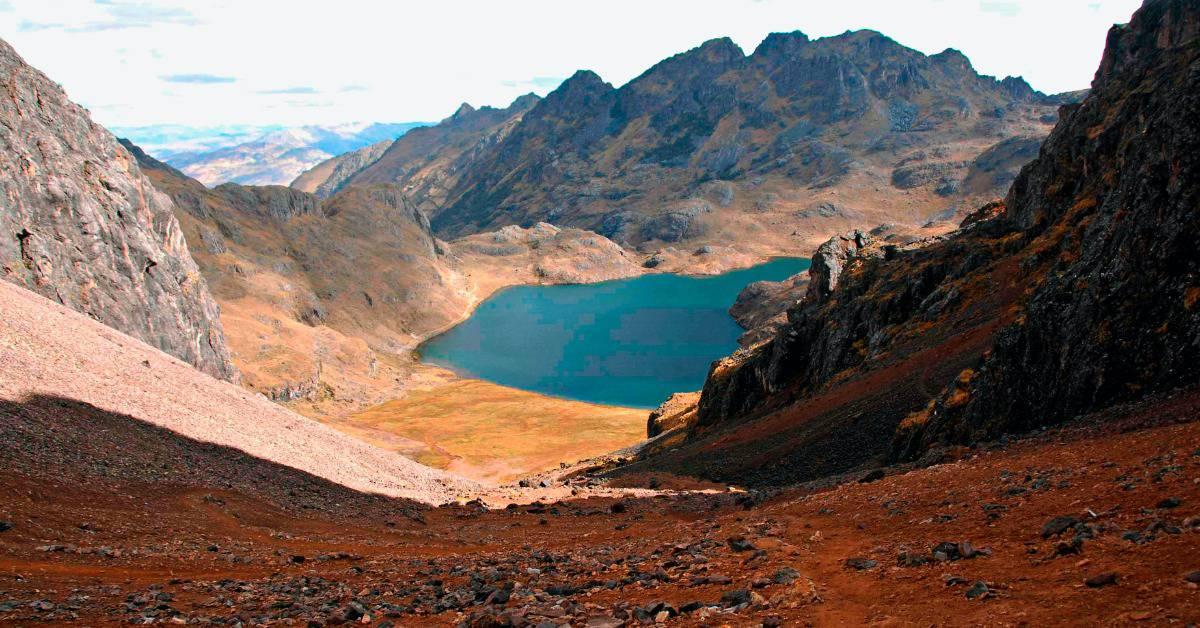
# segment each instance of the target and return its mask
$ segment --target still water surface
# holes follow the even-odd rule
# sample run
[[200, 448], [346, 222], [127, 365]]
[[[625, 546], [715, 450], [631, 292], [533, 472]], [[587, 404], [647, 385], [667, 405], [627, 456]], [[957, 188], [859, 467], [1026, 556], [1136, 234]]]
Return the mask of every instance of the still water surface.
[[523, 286], [502, 290], [481, 304], [469, 319], [423, 344], [420, 350], [424, 361], [453, 369], [462, 374], [521, 389], [595, 403], [653, 408], [673, 392], [698, 390], [702, 386], [711, 362], [734, 351], [742, 330], [726, 312], [742, 288], [753, 281], [784, 279], [809, 268], [809, 259], [778, 258], [758, 266], [709, 277], [656, 274], [586, 285]]

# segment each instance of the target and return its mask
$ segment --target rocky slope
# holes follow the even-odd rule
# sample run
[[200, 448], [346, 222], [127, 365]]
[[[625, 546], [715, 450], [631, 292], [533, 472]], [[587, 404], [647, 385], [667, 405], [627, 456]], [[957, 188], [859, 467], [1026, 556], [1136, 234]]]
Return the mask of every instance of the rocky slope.
[[[1065, 106], [1063, 118], [1044, 144], [1038, 159], [1022, 171], [1004, 203], [987, 205], [965, 220], [962, 232], [897, 247], [857, 233], [830, 241], [815, 253], [806, 297], [787, 313], [788, 322], [770, 342], [715, 365], [703, 391], [690, 447], [649, 462], [727, 478], [747, 471], [752, 482], [811, 477], [874, 462], [918, 457], [938, 443], [967, 443], [1053, 423], [1119, 401], [1195, 382], [1200, 323], [1194, 312], [1198, 260], [1192, 242], [1197, 232], [1197, 144], [1200, 4], [1194, 0], [1149, 1], [1127, 26], [1115, 26], [1088, 98], [1078, 106]], [[770, 465], [749, 468], [769, 456]]]
[[247, 386], [280, 401], [303, 400], [345, 410], [383, 401], [408, 373], [407, 359], [399, 357], [415, 344], [416, 338], [456, 319], [471, 301], [455, 272], [446, 267], [444, 251], [429, 232], [427, 220], [386, 189], [356, 188], [328, 201], [288, 187], [227, 184], [211, 189], [132, 147], [155, 186], [175, 199], [183, 234], [192, 244], [195, 258], [219, 302], [235, 360]]
[[290, 186], [301, 191], [314, 194], [320, 198], [327, 198], [337, 192], [350, 178], [361, 170], [377, 161], [394, 141], [384, 140], [363, 148], [331, 158], [306, 171], [291, 182]]
[[0, 230], [0, 276], [43, 295], [187, 361], [210, 375], [225, 379], [237, 377], [227, 349], [216, 302], [211, 298], [206, 281], [193, 261], [170, 199], [156, 191], [140, 170], [134, 158], [105, 130], [92, 122], [86, 111], [71, 101], [59, 86], [25, 63], [7, 43], [0, 41], [0, 74], [7, 96], [0, 100]]
[[1088, 100], [1073, 108], [1048, 139], [1040, 158], [1022, 171], [1008, 196], [1003, 220], [1031, 243], [1022, 254], [1022, 268], [1035, 277], [1016, 323], [999, 332], [993, 349], [977, 367], [965, 372], [928, 412], [907, 422], [899, 440], [910, 442], [896, 454], [910, 457], [936, 441], [969, 442], [1011, 431], [1023, 431], [1156, 391], [1194, 383], [1200, 376], [1200, 253], [1195, 246], [1200, 232], [1200, 1], [1149, 1], [1128, 25], [1113, 27]]
[[379, 158], [349, 179], [345, 185], [370, 185], [383, 184], [396, 185], [421, 210], [434, 218], [446, 205], [447, 194], [456, 187], [460, 178], [471, 173], [474, 164], [504, 138], [519, 122], [523, 115], [540, 101], [535, 94], [528, 94], [517, 99], [506, 108], [481, 107], [477, 109], [464, 102], [453, 115], [433, 126], [415, 129], [396, 140]]
[[[421, 466], [400, 456], [380, 450], [289, 411], [231, 383], [217, 381], [143, 343], [13, 285], [0, 282], [0, 297], [6, 305], [0, 320], [0, 358], [8, 375], [0, 381], [0, 432], [5, 434], [3, 450], [10, 468], [26, 468], [35, 456], [58, 452], [56, 465], [81, 471], [98, 466], [128, 481], [155, 481], [158, 477], [181, 473], [213, 485], [222, 477], [221, 468], [278, 465], [311, 477], [309, 484], [333, 483], [349, 489], [437, 504], [468, 494], [477, 488], [473, 483]], [[254, 474], [237, 471], [224, 476], [228, 482], [252, 488]], [[90, 413], [96, 421], [80, 422]], [[10, 448], [29, 447], [26, 453]]]
[[952, 49], [929, 57], [869, 30], [812, 40], [801, 33], [772, 34], [749, 56], [727, 39], [718, 39], [664, 61], [616, 90], [593, 73], [582, 70], [526, 112], [504, 135], [479, 141], [479, 153], [433, 194], [412, 189], [416, 202], [425, 204], [438, 234], [457, 236], [514, 224], [526, 226], [539, 222], [592, 229], [624, 245], [642, 246], [648, 253], [675, 243], [738, 245], [762, 254], [815, 246], [832, 232], [896, 221], [917, 228], [930, 221], [957, 220], [969, 209], [1001, 193], [1055, 119], [1056, 100], [1035, 92], [1019, 78], [995, 79], [977, 74], [963, 55]]
[[[362, 493], [225, 450], [208, 450], [128, 426], [131, 419], [41, 399], [0, 407], [0, 422], [12, 415], [31, 429], [0, 444], [0, 554], [14, 574], [0, 594], [0, 622], [122, 623], [535, 626], [729, 625], [733, 626], [956, 625], [1184, 625], [1197, 622], [1199, 503], [1200, 443], [1200, 396], [1194, 391], [983, 451], [962, 460], [858, 483], [855, 476], [786, 490], [585, 498], [590, 477], [569, 478], [575, 497], [488, 510], [479, 502], [428, 509], [400, 500]], [[96, 445], [73, 451], [42, 426], [73, 426], [83, 419], [105, 427]], [[129, 459], [107, 459], [104, 447], [128, 431], [147, 438]], [[664, 475], [629, 480], [673, 485]], [[179, 458], [213, 463], [185, 467]]]

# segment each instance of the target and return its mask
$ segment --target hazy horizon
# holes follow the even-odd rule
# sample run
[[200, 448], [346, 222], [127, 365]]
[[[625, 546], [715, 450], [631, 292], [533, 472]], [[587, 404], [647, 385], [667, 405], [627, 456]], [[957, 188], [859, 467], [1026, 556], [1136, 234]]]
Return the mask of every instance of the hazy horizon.
[[1036, 90], [1051, 93], [1087, 88], [1100, 57], [1108, 27], [1128, 19], [1139, 0], [1067, 0], [1051, 3], [1028, 0], [923, 0], [911, 3], [848, 0], [833, 6], [771, 0], [616, 2], [599, 11], [582, 4], [535, 1], [513, 6], [465, 1], [387, 7], [359, 0], [336, 3], [295, 5], [274, 0], [250, 3], [119, 0], [0, 0], [0, 32], [28, 62], [56, 79], [103, 124], [121, 128], [173, 124], [191, 127], [336, 125], [353, 121], [436, 121], [450, 114], [462, 101], [478, 106], [505, 106], [522, 93], [546, 94], [578, 69], [591, 69], [613, 85], [622, 85], [657, 62], [715, 37], [729, 36], [748, 54], [768, 33], [801, 30], [814, 39], [868, 27], [929, 55], [951, 47], [963, 51], [982, 74], [1023, 76]]

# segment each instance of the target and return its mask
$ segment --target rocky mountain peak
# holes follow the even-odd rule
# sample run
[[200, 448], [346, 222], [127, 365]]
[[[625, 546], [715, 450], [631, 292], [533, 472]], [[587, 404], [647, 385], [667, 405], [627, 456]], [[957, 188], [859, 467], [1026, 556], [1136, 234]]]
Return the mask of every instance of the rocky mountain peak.
[[1015, 102], [1032, 102], [1044, 97], [1043, 95], [1032, 88], [1024, 78], [1019, 76], [1008, 76], [1000, 81], [1000, 87], [1007, 92], [1010, 98]]
[[870, 29], [860, 29], [856, 30], [849, 30], [841, 34], [817, 40], [818, 43], [822, 43], [829, 48], [856, 55], [878, 58], [905, 52], [917, 52], [912, 49], [902, 45], [890, 37], [878, 31]]
[[477, 111], [477, 109], [464, 101], [448, 119], [451, 121], [459, 120]]
[[[1056, 110], [1017, 78], [1003, 83], [977, 74], [961, 53], [950, 50], [932, 58], [874, 31], [864, 30], [813, 40], [800, 32], [770, 34], [748, 58], [729, 38], [714, 39], [663, 60], [617, 90], [588, 70], [576, 73], [514, 123], [511, 132], [492, 136], [471, 153], [471, 168], [457, 171], [455, 185], [429, 204], [439, 234], [454, 237], [501, 226], [549, 221], [610, 233], [619, 224], [633, 245], [675, 233], [657, 228], [665, 208], [692, 200], [698, 183], [710, 179], [756, 181], [734, 205], [759, 211], [779, 205], [774, 182], [803, 196], [873, 170], [903, 189], [927, 187], [938, 199], [1003, 193], [986, 184], [960, 187], [971, 161], [948, 161], [952, 143], [974, 155], [1016, 131], [1032, 136], [1031, 128], [1047, 130]], [[696, 216], [687, 239], [704, 237], [709, 217]], [[1006, 164], [1000, 176], [987, 179], [1009, 183], [1017, 164]], [[893, 171], [903, 166], [918, 176], [896, 177]], [[979, 198], [962, 208], [992, 199]]]
[[788, 32], [769, 33], [760, 44], [756, 47], [751, 56], [752, 58], [774, 60], [792, 55], [798, 50], [808, 45], [811, 41], [807, 35], [799, 30]]
[[506, 109], [508, 112], [525, 111], [530, 109], [538, 103], [541, 99], [541, 97], [534, 93], [530, 92], [516, 98]]
[[531, 109], [527, 117], [533, 120], [548, 120], [552, 119], [579, 120], [589, 117], [604, 102], [611, 97], [616, 90], [594, 72], [589, 70], [579, 70], [551, 92]]
[[727, 64], [739, 61], [745, 57], [744, 51], [729, 37], [721, 37], [709, 40], [705, 42], [695, 50], [696, 55], [711, 63]]
[[597, 74], [590, 70], [578, 70], [545, 98], [544, 102], [553, 99], [561, 101], [569, 101], [577, 98], [595, 94], [601, 94], [613, 91], [613, 86], [606, 82]]
[[631, 81], [624, 91], [635, 90], [641, 85], [650, 84], [658, 85], [667, 82], [681, 80], [693, 80], [698, 77], [713, 78], [728, 68], [741, 64], [745, 58], [743, 51], [728, 37], [710, 39], [697, 47], [674, 55], [654, 65], [641, 75]]
[[931, 61], [945, 65], [961, 72], [975, 72], [972, 64], [967, 56], [956, 48], [948, 48], [943, 51], [930, 56]]
[[1128, 24], [1112, 26], [1108, 34], [1105, 51], [1093, 83], [1093, 90], [1110, 76], [1127, 68], [1143, 64], [1158, 51], [1179, 46], [1194, 41], [1200, 33], [1200, 16], [1196, 15], [1200, 3], [1193, 1], [1159, 0], [1145, 0], [1142, 8], [1136, 13]]

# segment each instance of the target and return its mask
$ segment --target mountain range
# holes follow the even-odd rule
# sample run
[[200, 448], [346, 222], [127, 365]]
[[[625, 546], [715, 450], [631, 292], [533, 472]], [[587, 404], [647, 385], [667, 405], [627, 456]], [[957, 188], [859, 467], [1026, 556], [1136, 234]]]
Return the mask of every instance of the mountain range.
[[209, 186], [228, 182], [261, 185], [287, 185], [303, 172], [333, 157], [384, 141], [390, 142], [411, 129], [419, 127], [424, 123], [351, 123], [332, 126], [270, 127], [220, 127], [212, 129], [195, 129], [174, 125], [121, 128], [115, 131], [146, 149], [159, 158]]
[[400, 138], [377, 160], [338, 185], [395, 184], [430, 216], [436, 233], [448, 238], [508, 225], [528, 226], [540, 221], [589, 229], [644, 252], [668, 246], [735, 243], [763, 253], [798, 250], [817, 245], [829, 231], [888, 223], [950, 226], [976, 205], [1002, 193], [1057, 118], [1057, 106], [1081, 95], [1044, 96], [1018, 78], [995, 79], [977, 74], [963, 54], [951, 49], [930, 57], [871, 30], [812, 40], [800, 32], [772, 34], [748, 56], [728, 39], [716, 39], [660, 63], [618, 89], [591, 72], [580, 71], [542, 99], [526, 96], [504, 109], [464, 107], [440, 124]]
[[[253, 623], [509, 626], [988, 624], [1198, 623], [1196, 541], [1200, 525], [1200, 67], [1200, 0], [1147, 0], [1127, 24], [1114, 25], [1088, 92], [1045, 97], [1018, 80], [982, 77], [954, 50], [927, 57], [868, 30], [813, 41], [798, 33], [769, 36], [750, 56], [719, 39], [665, 61], [619, 89], [581, 71], [544, 98], [523, 97], [504, 109], [463, 107], [439, 124], [359, 147], [286, 185], [205, 184], [99, 126], [54, 83], [0, 41], [0, 365], [0, 553], [14, 575], [0, 592], [0, 622]], [[346, 417], [380, 400], [423, 391], [413, 406], [439, 406], [427, 432], [464, 417], [490, 423], [483, 447], [578, 427], [528, 415], [577, 416], [597, 410], [554, 399], [468, 407], [411, 355], [416, 342], [462, 319], [481, 299], [510, 284], [590, 282], [668, 270], [711, 272], [781, 253], [812, 257], [807, 274], [746, 288], [733, 312], [750, 329], [738, 351], [713, 363], [701, 391], [681, 391], [648, 417], [648, 440], [496, 485], [414, 462], [448, 457], [433, 443], [395, 434], [386, 419], [364, 427]]]

